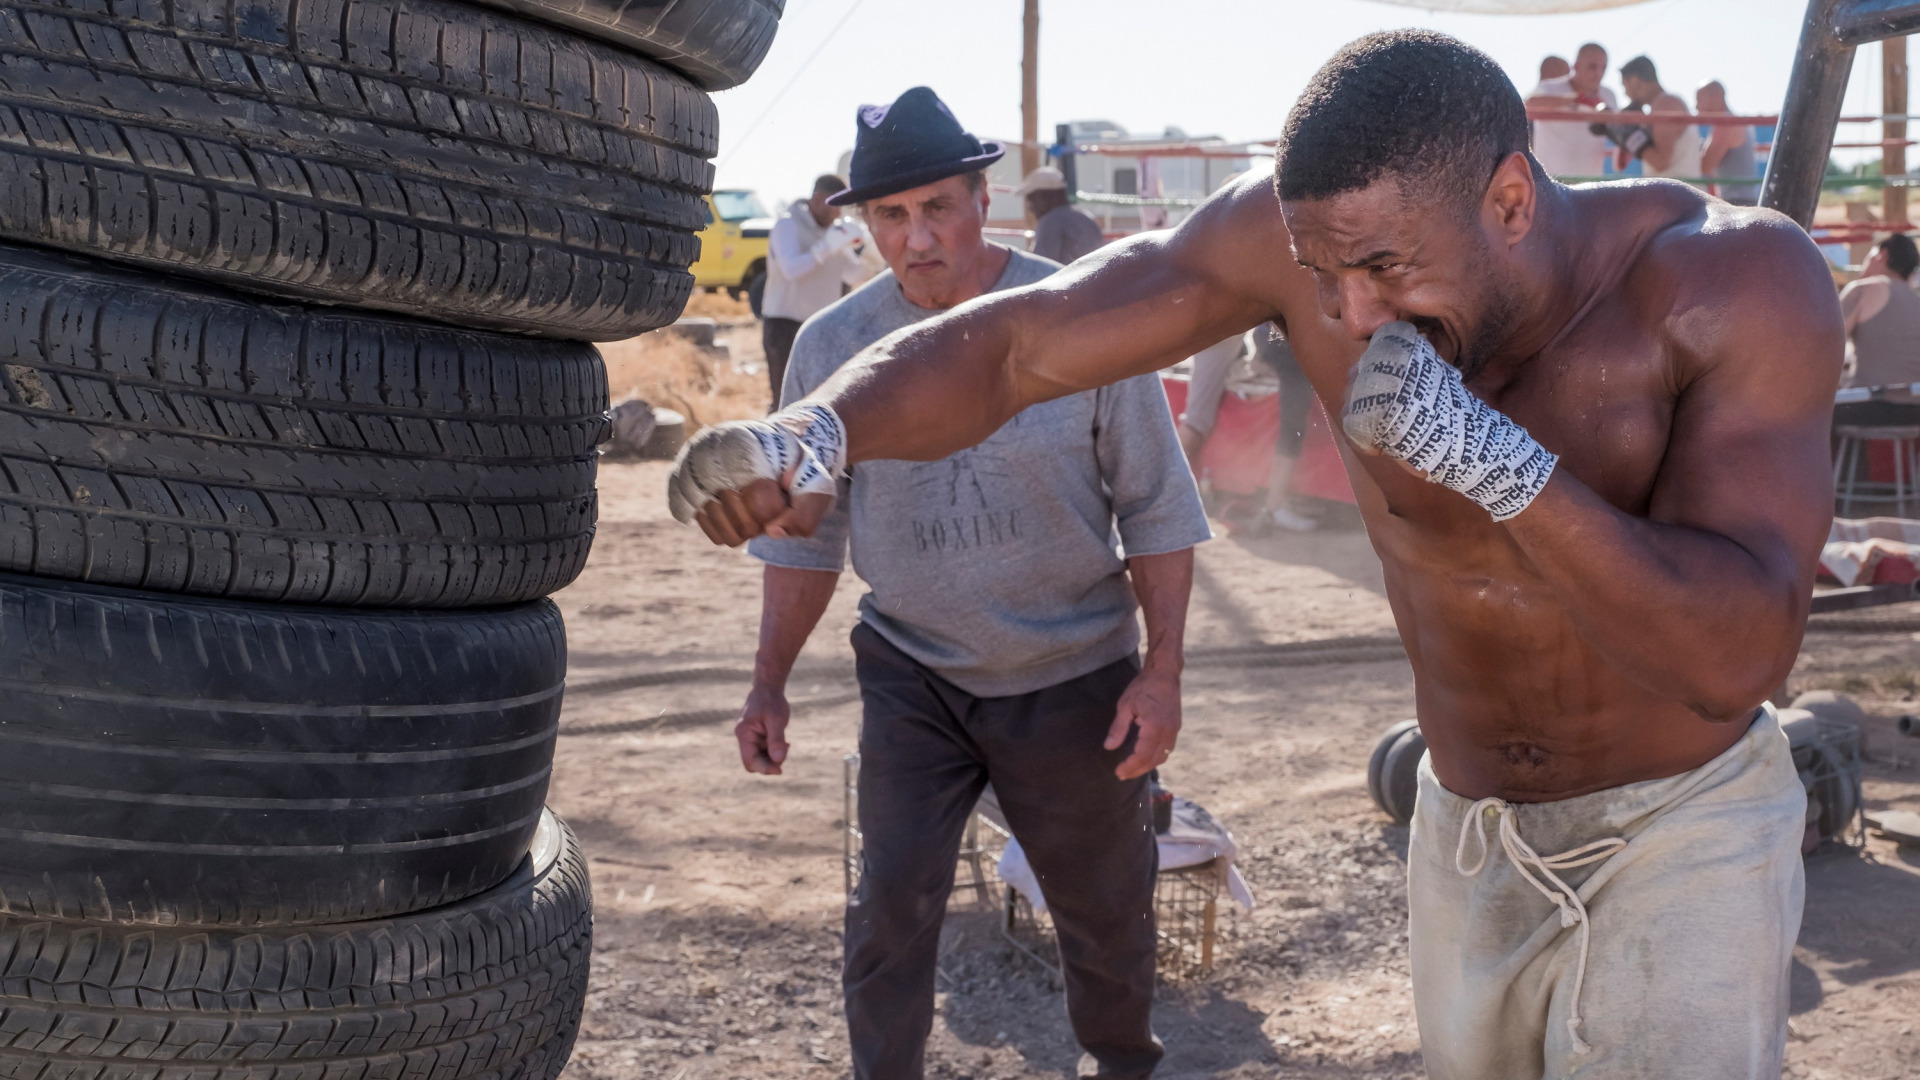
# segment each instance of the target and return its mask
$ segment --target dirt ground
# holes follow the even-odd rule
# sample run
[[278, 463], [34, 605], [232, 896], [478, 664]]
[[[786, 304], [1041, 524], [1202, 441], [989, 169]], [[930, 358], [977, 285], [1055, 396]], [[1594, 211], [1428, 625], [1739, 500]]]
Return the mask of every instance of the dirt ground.
[[[607, 463], [601, 468], [601, 521], [593, 556], [581, 580], [557, 596], [569, 626], [572, 670], [551, 802], [582, 836], [592, 860], [598, 914], [594, 983], [568, 1080], [795, 1080], [849, 1075], [838, 995], [843, 757], [854, 749], [858, 706], [848, 701], [849, 631], [859, 584], [847, 576], [789, 691], [796, 711], [787, 776], [763, 779], [740, 771], [726, 713], [738, 706], [758, 629], [758, 564], [673, 523], [663, 507], [663, 463]], [[1363, 782], [1367, 756], [1379, 731], [1412, 713], [1412, 674], [1403, 659], [1297, 667], [1193, 666], [1186, 679], [1186, 731], [1164, 779], [1233, 829], [1258, 907], [1226, 916], [1215, 971], [1162, 985], [1155, 1022], [1168, 1048], [1162, 1078], [1420, 1077], [1408, 983], [1403, 886], [1406, 835], [1370, 805]], [[1822, 853], [1809, 860], [1807, 914], [1796, 957], [1788, 1076], [1860, 1080], [1920, 1074], [1920, 853], [1874, 838], [1863, 851]], [[1378, 564], [1359, 531], [1339, 530], [1267, 540], [1224, 537], [1200, 549], [1191, 636], [1194, 649], [1392, 632]], [[986, 915], [956, 914], [946, 940], [929, 1074], [977, 1080], [1072, 1076], [1077, 1054], [1051, 977], [992, 933]], [[1870, 710], [1865, 769], [1869, 808], [1920, 808], [1920, 741], [1898, 735], [1892, 724], [1920, 691], [1920, 634], [1811, 634], [1792, 686], [1845, 688]], [[657, 682], [650, 672], [711, 668], [700, 681]], [[735, 327], [736, 358], [748, 351], [747, 325]]]

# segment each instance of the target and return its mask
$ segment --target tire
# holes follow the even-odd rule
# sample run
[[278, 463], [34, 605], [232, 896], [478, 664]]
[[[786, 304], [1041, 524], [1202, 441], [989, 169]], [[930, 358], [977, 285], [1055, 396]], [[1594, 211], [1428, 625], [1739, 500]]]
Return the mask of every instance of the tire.
[[607, 434], [605, 372], [592, 346], [516, 338], [359, 314], [267, 305], [208, 289], [0, 243], [0, 570], [160, 591], [285, 602], [416, 607], [477, 606], [538, 598], [569, 583], [584, 564], [595, 528], [595, 447]]
[[1426, 750], [1426, 743], [1415, 719], [1397, 723], [1388, 729], [1377, 743], [1369, 761], [1368, 778], [1368, 793], [1377, 806], [1397, 824], [1406, 825], [1411, 821], [1418, 790], [1418, 765]]
[[639, 5], [617, 0], [476, 0], [483, 4], [565, 27], [582, 34], [629, 48], [673, 67], [710, 92], [742, 84], [753, 74], [772, 45], [786, 0], [653, 0]]
[[1409, 825], [1415, 812], [1418, 790], [1418, 767], [1428, 748], [1422, 732], [1416, 727], [1401, 736], [1388, 756], [1383, 772], [1382, 787], [1389, 804], [1389, 812], [1397, 824]]
[[591, 900], [585, 862], [569, 831], [549, 814], [542, 823], [542, 840], [506, 881], [478, 896], [431, 911], [384, 920], [258, 931], [192, 931], [0, 917], [0, 962], [13, 977], [0, 982], [0, 1075], [11, 1077], [88, 1077], [97, 1080], [427, 1080], [552, 1080], [566, 1061], [579, 1022], [586, 986], [591, 940]]
[[1367, 788], [1369, 796], [1376, 805], [1384, 811], [1388, 809], [1388, 803], [1382, 785], [1386, 762], [1391, 750], [1405, 732], [1417, 728], [1417, 720], [1410, 719], [1398, 722], [1391, 726], [1382, 734], [1370, 756], [1367, 774]]
[[0, 235], [294, 299], [373, 308], [482, 328], [590, 341], [626, 338], [673, 321], [690, 294], [715, 145], [716, 112], [703, 91], [653, 62], [558, 31], [439, 0], [327, 0], [105, 5], [83, 0], [0, 0]]
[[492, 887], [519, 863], [538, 821], [550, 773], [565, 667], [564, 630], [551, 601], [467, 613], [363, 612], [179, 598], [0, 575], [0, 684], [8, 698], [0, 726], [0, 911], [38, 917], [184, 926], [287, 926], [375, 918], [452, 903]]
[[1857, 749], [1858, 725], [1828, 718], [1798, 704], [1780, 712], [1780, 722], [1809, 801], [1809, 820], [1822, 840], [1841, 837], [1853, 826], [1862, 804]]

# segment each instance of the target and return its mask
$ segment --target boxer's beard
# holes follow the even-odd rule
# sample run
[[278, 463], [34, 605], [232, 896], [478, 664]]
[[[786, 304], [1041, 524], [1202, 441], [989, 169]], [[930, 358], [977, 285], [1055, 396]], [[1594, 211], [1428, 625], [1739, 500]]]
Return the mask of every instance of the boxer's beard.
[[[1512, 336], [1519, 322], [1520, 304], [1513, 291], [1492, 280], [1491, 267], [1483, 263], [1477, 270], [1488, 284], [1478, 306], [1481, 313], [1472, 326], [1466, 329], [1464, 340], [1456, 341], [1457, 349], [1452, 364], [1461, 374], [1464, 381], [1470, 382], [1485, 369], [1494, 355]], [[1440, 320], [1418, 316], [1408, 319], [1431, 342], [1438, 341], [1445, 328]]]

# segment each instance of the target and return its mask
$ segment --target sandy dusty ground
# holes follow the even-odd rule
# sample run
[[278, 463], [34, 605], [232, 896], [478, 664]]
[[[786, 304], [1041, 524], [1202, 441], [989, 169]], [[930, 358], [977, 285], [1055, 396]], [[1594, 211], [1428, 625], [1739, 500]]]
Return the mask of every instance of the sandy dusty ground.
[[[858, 707], [845, 701], [857, 582], [846, 578], [790, 689], [797, 708], [788, 776], [767, 780], [740, 771], [724, 710], [737, 708], [758, 625], [758, 565], [675, 525], [663, 510], [661, 463], [603, 465], [600, 533], [586, 574], [558, 597], [569, 624], [573, 667], [552, 800], [583, 837], [591, 855], [598, 909], [595, 979], [569, 1080], [795, 1080], [849, 1075], [837, 989], [841, 901], [841, 758], [854, 748]], [[1372, 808], [1364, 791], [1365, 760], [1379, 730], [1411, 713], [1411, 672], [1398, 661], [1281, 668], [1196, 666], [1187, 677], [1186, 731], [1165, 779], [1232, 827], [1260, 906], [1225, 921], [1220, 963], [1210, 976], [1165, 984], [1155, 1021], [1170, 1050], [1161, 1077], [1419, 1077], [1421, 1065], [1408, 988], [1402, 889], [1406, 835]], [[1874, 839], [1865, 852], [1818, 855], [1808, 863], [1808, 910], [1797, 958], [1788, 1076], [1865, 1080], [1920, 1074], [1920, 854]], [[1358, 531], [1269, 540], [1222, 539], [1201, 548], [1192, 637], [1195, 648], [1390, 632], [1378, 565]], [[936, 1078], [1071, 1077], [1076, 1057], [1056, 986], [973, 915], [956, 916], [948, 938], [929, 1068]], [[1920, 634], [1812, 635], [1794, 685], [1846, 687], [1873, 712], [1866, 767], [1870, 806], [1920, 808], [1920, 741], [1896, 735], [1892, 725], [1920, 686]], [[709, 681], [646, 685], [646, 672], [713, 667]], [[566, 734], [612, 724], [615, 734]]]

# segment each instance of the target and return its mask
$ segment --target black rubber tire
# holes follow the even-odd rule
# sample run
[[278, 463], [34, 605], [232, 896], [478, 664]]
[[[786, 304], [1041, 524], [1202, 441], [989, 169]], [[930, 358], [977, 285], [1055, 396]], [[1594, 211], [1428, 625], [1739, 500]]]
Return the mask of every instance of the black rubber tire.
[[1390, 751], [1406, 731], [1417, 728], [1417, 719], [1408, 719], [1396, 723], [1383, 732], [1370, 756], [1367, 773], [1367, 790], [1372, 801], [1383, 810], [1387, 810], [1387, 797], [1382, 788], [1382, 781], [1386, 762]]
[[524, 853], [511, 877], [480, 895], [434, 910], [384, 920], [259, 931], [189, 931], [0, 916], [0, 962], [9, 977], [0, 981], [0, 1077], [89, 1077], [98, 1080], [552, 1080], [566, 1061], [578, 1025], [587, 983], [592, 928], [589, 877], [579, 847], [563, 824], [547, 814], [532, 856]]
[[1796, 706], [1783, 711], [1781, 727], [1788, 740], [1796, 769], [1806, 790], [1810, 805], [1810, 815], [1822, 840], [1840, 837], [1853, 825], [1861, 807], [1858, 765], [1844, 749], [1843, 733], [1850, 727], [1857, 738], [1858, 726], [1822, 717]]
[[551, 601], [469, 612], [365, 612], [181, 598], [0, 575], [0, 685], [8, 702], [0, 718], [0, 911], [43, 917], [193, 926], [281, 926], [374, 918], [451, 903], [494, 886], [520, 861], [537, 823], [549, 779], [565, 669], [564, 626]]
[[710, 92], [740, 85], [754, 73], [772, 45], [786, 0], [643, 0], [642, 4], [615, 0], [474, 0], [479, 3], [560, 25], [591, 37], [624, 46], [674, 67]]
[[652, 61], [531, 23], [437, 0], [208, 0], [163, 4], [101, 4], [86, 0], [0, 0], [0, 235], [297, 299], [375, 308], [470, 326], [573, 339], [610, 341], [673, 322], [689, 296], [718, 117], [706, 93]]
[[0, 243], [0, 570], [162, 591], [286, 602], [417, 607], [476, 606], [539, 598], [569, 583], [584, 566], [594, 531], [596, 446], [608, 433], [605, 373], [596, 350], [586, 344], [537, 341], [368, 315], [281, 306]]
[[1418, 765], [1426, 750], [1424, 736], [1414, 719], [1397, 723], [1388, 729], [1376, 745], [1370, 760], [1368, 774], [1369, 793], [1376, 805], [1397, 824], [1405, 825], [1411, 822], [1418, 791]]

